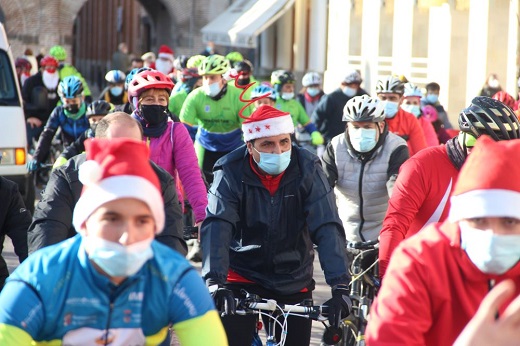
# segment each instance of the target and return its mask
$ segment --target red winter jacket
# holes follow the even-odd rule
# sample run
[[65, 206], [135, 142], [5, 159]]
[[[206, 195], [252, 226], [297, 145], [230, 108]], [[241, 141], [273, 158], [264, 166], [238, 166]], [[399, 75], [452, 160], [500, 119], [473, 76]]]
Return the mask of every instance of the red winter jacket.
[[470, 260], [460, 245], [460, 232], [457, 224], [446, 222], [433, 224], [415, 236], [403, 242], [396, 250], [393, 256], [380, 292], [371, 310], [366, 336], [367, 346], [402, 345], [452, 345], [465, 326], [474, 315], [484, 297], [488, 292], [493, 279], [497, 283], [508, 278], [514, 279], [516, 287], [515, 298], [520, 292], [520, 263], [502, 275], [491, 275], [482, 273]]
[[389, 129], [389, 131], [404, 138], [406, 140], [409, 150], [410, 158], [419, 151], [427, 147], [424, 133], [420, 124], [416, 117], [412, 114], [405, 111], [399, 107], [398, 112], [393, 118], [386, 119]]
[[457, 180], [459, 172], [448, 156], [446, 145], [437, 145], [423, 150], [406, 161], [401, 167], [390, 198], [387, 211], [380, 234], [380, 249], [379, 253], [380, 273], [383, 277], [393, 251], [402, 240], [415, 234], [425, 226], [434, 222], [443, 221], [447, 218], [450, 206], [449, 197]]

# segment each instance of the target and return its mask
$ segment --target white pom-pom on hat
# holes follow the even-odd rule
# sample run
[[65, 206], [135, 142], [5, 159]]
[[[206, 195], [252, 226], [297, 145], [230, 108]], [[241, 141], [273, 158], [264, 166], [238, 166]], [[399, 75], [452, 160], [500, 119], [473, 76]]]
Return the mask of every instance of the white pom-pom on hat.
[[97, 161], [91, 160], [87, 160], [80, 166], [79, 171], [79, 180], [86, 186], [92, 186], [98, 184], [103, 176], [103, 172], [102, 168]]

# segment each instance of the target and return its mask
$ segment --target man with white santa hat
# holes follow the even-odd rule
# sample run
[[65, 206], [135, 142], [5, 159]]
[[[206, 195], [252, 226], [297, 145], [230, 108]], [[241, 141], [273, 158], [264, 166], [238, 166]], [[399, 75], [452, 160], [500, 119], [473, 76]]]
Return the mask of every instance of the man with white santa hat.
[[174, 68], [174, 52], [169, 46], [165, 45], [161, 45], [155, 63], [155, 69], [164, 74], [168, 75], [173, 72]]
[[[291, 135], [294, 131], [294, 125], [290, 114], [267, 105], [262, 105], [248, 118], [243, 121], [242, 128], [245, 144], [219, 159], [214, 166], [214, 180], [209, 192], [206, 218], [201, 227], [201, 242], [203, 250], [203, 263], [202, 274], [219, 308], [229, 314], [233, 314], [233, 308], [229, 303], [241, 294], [242, 289], [267, 299], [274, 299], [283, 304], [295, 304], [311, 298], [314, 287], [313, 272], [313, 243], [317, 244], [321, 266], [324, 270], [327, 283], [332, 287], [332, 299], [324, 303], [330, 307], [329, 321], [337, 327], [340, 319], [348, 316], [351, 304], [348, 294], [349, 277], [344, 249], [345, 235], [336, 207], [334, 194], [323, 172], [319, 158], [308, 151], [292, 144]], [[222, 319], [231, 345], [251, 345], [256, 317], [252, 315], [244, 316], [225, 315]], [[289, 316], [286, 345], [310, 345], [311, 320]], [[228, 302], [226, 311], [224, 302]]]
[[165, 218], [159, 181], [148, 160], [149, 150], [145, 142], [122, 138], [112, 140], [96, 139], [85, 142], [87, 160], [79, 169], [79, 180], [85, 185], [74, 210], [73, 223], [79, 234], [65, 241], [37, 251], [17, 268], [0, 294], [0, 345], [30, 345], [33, 341], [45, 343], [59, 340], [66, 345], [107, 344], [116, 346], [129, 345], [160, 344], [166, 337], [171, 325], [182, 345], [227, 345], [226, 337], [213, 303], [198, 273], [183, 256], [154, 240], [154, 236], [163, 230]]

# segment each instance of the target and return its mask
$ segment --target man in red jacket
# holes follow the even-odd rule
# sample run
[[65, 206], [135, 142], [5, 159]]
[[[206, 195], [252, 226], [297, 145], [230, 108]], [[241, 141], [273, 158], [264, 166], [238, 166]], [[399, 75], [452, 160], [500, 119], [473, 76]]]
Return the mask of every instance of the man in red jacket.
[[[485, 296], [494, 285], [508, 279], [515, 283], [515, 296], [520, 293], [520, 182], [517, 178], [520, 174], [520, 163], [515, 158], [520, 150], [520, 140], [496, 142], [485, 136], [478, 140], [474, 150], [463, 167], [451, 199], [449, 221], [432, 225], [420, 233], [404, 242], [396, 249], [389, 266], [385, 280], [370, 313], [370, 319], [367, 329], [367, 345], [451, 345], [474, 315]], [[499, 318], [504, 312], [503, 308], [497, 312]]]
[[380, 249], [379, 256], [381, 276], [384, 276], [391, 254], [403, 239], [411, 236], [430, 223], [444, 221], [447, 217], [450, 206], [448, 198], [456, 182], [460, 169], [477, 138], [483, 134], [487, 134], [496, 141], [501, 140], [520, 138], [520, 123], [510, 109], [500, 102], [486, 97], [477, 97], [472, 100], [472, 104], [460, 113], [458, 121], [461, 131], [459, 135], [448, 141], [446, 145], [441, 145], [425, 149], [405, 162], [401, 167], [389, 202], [387, 211], [380, 234]]

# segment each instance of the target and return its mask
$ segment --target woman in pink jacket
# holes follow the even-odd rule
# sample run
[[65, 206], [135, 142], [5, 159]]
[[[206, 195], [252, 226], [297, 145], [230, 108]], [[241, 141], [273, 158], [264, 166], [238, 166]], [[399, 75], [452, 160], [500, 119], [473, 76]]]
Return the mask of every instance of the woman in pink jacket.
[[[150, 149], [150, 159], [166, 170], [173, 176], [177, 183], [179, 178], [183, 188], [192, 207], [195, 217], [195, 226], [199, 226], [205, 218], [205, 211], [207, 204], [207, 190], [201, 174], [192, 141], [186, 128], [183, 124], [174, 122], [169, 119], [168, 103], [170, 94], [174, 85], [169, 77], [155, 70], [150, 70], [136, 74], [128, 87], [129, 96], [135, 110], [131, 115], [143, 125], [144, 139], [148, 144]], [[183, 193], [177, 188], [179, 200], [183, 203]]]
[[413, 114], [418, 120], [420, 124], [424, 134], [427, 146], [435, 146], [439, 144], [438, 138], [434, 128], [430, 121], [423, 116], [421, 109], [421, 105], [420, 101], [422, 96], [422, 94], [418, 87], [411, 83], [406, 83], [404, 87], [404, 92], [402, 101], [401, 106], [405, 111]]

